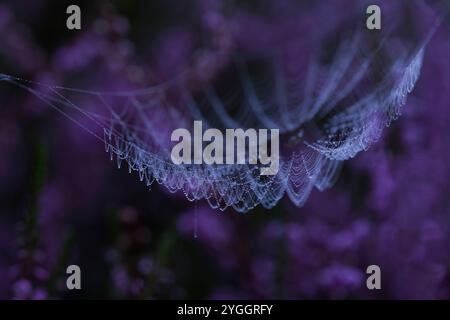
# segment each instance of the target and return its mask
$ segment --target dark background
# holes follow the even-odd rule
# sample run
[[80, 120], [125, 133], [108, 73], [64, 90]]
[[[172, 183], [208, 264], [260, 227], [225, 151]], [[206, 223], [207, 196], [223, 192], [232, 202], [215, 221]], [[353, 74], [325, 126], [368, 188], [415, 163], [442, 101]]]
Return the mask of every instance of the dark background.
[[[450, 157], [449, 130], [450, 42], [448, 26], [446, 21], [430, 43], [421, 78], [400, 119], [387, 129], [381, 141], [345, 164], [339, 180], [333, 188], [323, 192], [314, 191], [304, 207], [298, 208], [285, 198], [272, 211], [258, 208], [246, 214], [213, 210], [204, 202], [190, 203], [181, 195], [173, 195], [155, 184], [150, 191], [125, 169], [118, 170], [105, 152], [103, 144], [29, 93], [8, 82], [0, 82], [0, 297], [5, 299], [126, 298], [136, 299], [211, 298], [302, 299], [307, 298], [440, 299], [449, 297]], [[254, 17], [268, 22], [265, 32], [276, 26], [277, 32], [289, 32], [286, 20], [295, 22], [307, 17], [326, 27], [328, 17], [339, 18], [355, 1], [320, 1], [315, 4], [304, 1], [100, 1], [78, 2], [82, 9], [82, 31], [68, 31], [65, 27], [67, 1], [20, 0], [0, 2], [0, 72], [39, 82], [82, 88], [115, 88], [130, 84], [134, 87], [144, 87], [169, 79], [188, 66], [210, 59], [206, 72], [215, 77], [215, 64], [222, 66], [222, 57], [233, 51], [221, 37], [246, 36], [257, 44], [267, 35], [262, 31], [258, 40], [250, 33]], [[70, 264], [80, 265], [82, 272], [82, 290], [69, 292], [65, 287], [65, 267]], [[382, 291], [367, 291], [365, 269], [370, 264], [380, 265], [382, 272]], [[398, 10], [399, 19], [408, 14], [408, 10]], [[409, 14], [422, 17], [413, 6]], [[310, 27], [305, 33], [314, 33], [317, 27]]]

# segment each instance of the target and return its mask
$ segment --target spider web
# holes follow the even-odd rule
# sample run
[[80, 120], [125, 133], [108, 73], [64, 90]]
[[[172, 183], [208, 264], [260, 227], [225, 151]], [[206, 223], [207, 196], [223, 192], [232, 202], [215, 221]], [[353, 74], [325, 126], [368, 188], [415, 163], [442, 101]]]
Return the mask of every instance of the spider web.
[[[255, 63], [250, 57], [236, 56], [230, 69], [233, 87], [218, 86], [211, 81], [203, 81], [201, 89], [191, 90], [186, 83], [194, 75], [198, 78], [202, 77], [189, 70], [168, 82], [142, 90], [115, 92], [90, 91], [42, 84], [0, 74], [0, 81], [7, 81], [23, 88], [63, 114], [104, 143], [106, 150], [120, 169], [126, 163], [130, 172], [136, 171], [141, 181], [149, 187], [156, 182], [174, 193], [182, 191], [189, 201], [205, 199], [212, 208], [224, 209], [231, 207], [240, 212], [246, 212], [259, 205], [272, 209], [286, 194], [296, 206], [302, 206], [313, 189], [323, 190], [333, 185], [336, 180], [343, 161], [350, 159], [379, 139], [384, 128], [399, 117], [409, 95], [413, 90], [419, 78], [427, 45], [438, 24], [420, 43], [408, 41], [390, 41], [390, 37], [382, 38], [375, 47], [368, 32], [356, 32], [347, 40], [340, 41], [335, 53], [323, 60], [316, 58], [309, 61], [306, 73], [291, 72], [280, 55], [269, 55]], [[275, 128], [280, 130], [281, 143], [280, 168], [278, 174], [271, 176], [259, 176], [259, 165], [174, 165], [170, 158], [170, 133], [177, 128], [189, 128], [194, 120], [202, 120], [205, 128]]]

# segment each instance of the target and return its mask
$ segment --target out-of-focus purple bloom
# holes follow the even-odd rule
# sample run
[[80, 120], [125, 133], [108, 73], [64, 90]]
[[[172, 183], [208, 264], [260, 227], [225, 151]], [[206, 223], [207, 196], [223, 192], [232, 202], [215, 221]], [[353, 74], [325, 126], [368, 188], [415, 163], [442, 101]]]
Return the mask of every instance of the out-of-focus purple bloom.
[[[293, 207], [286, 201], [269, 212], [262, 210], [242, 217], [232, 212], [219, 213], [201, 202], [189, 207], [167, 191], [146, 192], [145, 188], [126, 176], [126, 170], [113, 171], [114, 164], [108, 162], [102, 144], [75, 124], [53, 113], [34, 97], [26, 93], [18, 96], [1, 93], [0, 122], [0, 193], [8, 196], [1, 199], [0, 226], [0, 275], [0, 297], [23, 299], [43, 299], [54, 296], [44, 288], [60, 252], [66, 227], [74, 227], [80, 243], [88, 242], [79, 253], [93, 255], [108, 249], [105, 259], [109, 269], [106, 287], [112, 287], [112, 296], [137, 298], [188, 297], [197, 290], [197, 283], [188, 281], [194, 277], [211, 277], [201, 295], [212, 298], [369, 298], [430, 299], [450, 297], [450, 204], [448, 195], [450, 191], [450, 114], [448, 106], [450, 99], [450, 34], [442, 27], [432, 39], [425, 58], [422, 76], [404, 111], [402, 119], [394, 123], [374, 147], [346, 163], [345, 171], [335, 188], [321, 193], [315, 190], [304, 208]], [[136, 49], [147, 45], [149, 38], [130, 39], [134, 21], [106, 10], [67, 41], [51, 49], [37, 43], [32, 26], [27, 26], [13, 10], [18, 6], [4, 2], [0, 6], [0, 63], [18, 75], [23, 74], [41, 83], [114, 91], [153, 85], [172, 78], [190, 66], [195, 71], [186, 86], [198, 89], [198, 82], [219, 78], [222, 71], [232, 64], [235, 50], [251, 53], [272, 49], [274, 42], [283, 49], [288, 72], [304, 74], [317, 45], [317, 39], [332, 33], [351, 11], [341, 9], [357, 4], [356, 0], [323, 1], [315, 3], [264, 0], [264, 14], [246, 7], [227, 8], [222, 1], [191, 1], [197, 25], [193, 26], [172, 21], [159, 31], [150, 53]], [[28, 153], [35, 139], [35, 132], [42, 132], [49, 140], [49, 173], [38, 200], [39, 248], [30, 255], [16, 246], [21, 237], [11, 231], [23, 217], [25, 197], [16, 199], [9, 194], [27, 193], [20, 187], [28, 182]], [[179, 261], [196, 262], [212, 274], [197, 275], [197, 270], [179, 270], [172, 264], [165, 265], [160, 261], [156, 234], [165, 228], [176, 231], [178, 243], [171, 248]], [[365, 288], [366, 266], [378, 264], [382, 271], [382, 293], [370, 292]], [[121, 228], [110, 244], [103, 243], [108, 212], [118, 209]], [[97, 112], [102, 106], [75, 94], [72, 101], [85, 111]], [[423, 5], [417, 32], [425, 33], [433, 19], [433, 13]], [[396, 1], [380, 1], [385, 15], [406, 14]], [[162, 137], [168, 137], [176, 123], [160, 122], [155, 124]], [[31, 16], [47, 5], [49, 1], [26, 1]], [[73, 117], [83, 126], [101, 135], [103, 131], [81, 116]], [[197, 256], [182, 247], [190, 243], [204, 260], [194, 261]], [[152, 115], [158, 119], [162, 110], [152, 110]], [[98, 260], [84, 258], [94, 265]], [[302, 35], [303, 41], [291, 41]]]

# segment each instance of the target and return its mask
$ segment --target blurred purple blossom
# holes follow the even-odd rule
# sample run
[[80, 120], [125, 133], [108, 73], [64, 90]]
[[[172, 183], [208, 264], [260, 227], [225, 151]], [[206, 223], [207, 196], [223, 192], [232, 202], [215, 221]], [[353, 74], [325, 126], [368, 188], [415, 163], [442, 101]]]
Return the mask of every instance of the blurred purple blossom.
[[[48, 292], [46, 287], [61, 252], [67, 227], [76, 228], [80, 245], [72, 254], [75, 258], [85, 255], [84, 261], [94, 270], [108, 267], [103, 286], [112, 289], [101, 296], [138, 298], [189, 297], [198, 289], [188, 279], [207, 277], [210, 281], [202, 293], [203, 298], [358, 298], [425, 299], [450, 298], [450, 110], [450, 35], [447, 27], [440, 29], [432, 40], [426, 56], [422, 77], [400, 120], [393, 124], [376, 146], [347, 163], [342, 176], [335, 188], [321, 193], [315, 191], [304, 208], [296, 208], [286, 201], [270, 212], [262, 210], [244, 216], [233, 212], [217, 213], [201, 202], [191, 206], [161, 190], [148, 191], [108, 162], [101, 144], [65, 118], [53, 114], [38, 101], [25, 93], [8, 94], [9, 86], [1, 89], [0, 132], [0, 274], [0, 298], [31, 299], [64, 298], [63, 291]], [[172, 25], [160, 32], [150, 52], [139, 52], [130, 35], [134, 22], [119, 12], [106, 10], [69, 41], [64, 41], [53, 50], [39, 45], [33, 31], [15, 10], [16, 6], [7, 1], [0, 5], [0, 66], [48, 84], [66, 84], [114, 90], [148, 85], [171, 78], [189, 66], [194, 66], [204, 79], [213, 79], [230, 63], [230, 56], [236, 48], [249, 52], [256, 52], [276, 43], [289, 49], [286, 58], [293, 71], [305, 70], [307, 58], [314, 50], [314, 33], [329, 33], [348, 13], [341, 8], [356, 3], [350, 0], [322, 1], [315, 6], [294, 1], [263, 1], [271, 15], [270, 19], [257, 12], [239, 7], [229, 12], [217, 1], [191, 1], [198, 25], [206, 39], [199, 41], [196, 29], [183, 22], [169, 21]], [[37, 134], [48, 137], [49, 171], [38, 199], [39, 246], [32, 253], [24, 253], [20, 248], [21, 235], [12, 231], [23, 222], [28, 199], [26, 190], [32, 165], [29, 154]], [[171, 248], [175, 253], [164, 266], [157, 258], [157, 235], [163, 228], [174, 230], [178, 237]], [[369, 292], [365, 286], [365, 267], [376, 263], [382, 268], [382, 292]], [[115, 218], [121, 231], [106, 244], [103, 227], [110, 211], [118, 212]], [[389, 16], [400, 9], [392, 1], [380, 1]], [[180, 269], [178, 262], [183, 266], [205, 265], [206, 273], [198, 274], [197, 270]], [[432, 13], [422, 11], [423, 26], [430, 24]], [[39, 7], [48, 5], [48, 1], [26, 1], [27, 5]], [[301, 43], [291, 43], [295, 34], [301, 34], [308, 40]], [[161, 131], [168, 131], [171, 124], [161, 123]], [[142, 46], [150, 39], [138, 39]]]

